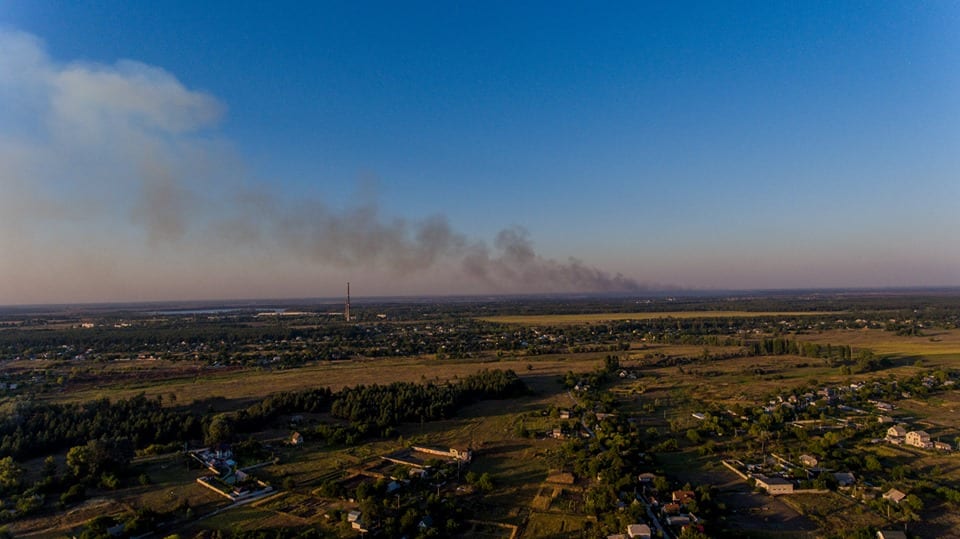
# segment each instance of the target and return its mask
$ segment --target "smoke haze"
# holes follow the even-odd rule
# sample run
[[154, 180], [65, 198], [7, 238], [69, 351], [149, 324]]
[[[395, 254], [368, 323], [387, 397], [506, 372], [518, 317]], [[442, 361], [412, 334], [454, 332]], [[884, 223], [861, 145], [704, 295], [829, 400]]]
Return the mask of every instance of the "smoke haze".
[[[200, 295], [313, 295], [318, 290], [295, 289], [319, 278], [335, 279], [354, 272], [396, 282], [395, 293], [430, 284], [439, 275], [465, 292], [633, 291], [643, 288], [637, 282], [572, 259], [561, 263], [536, 253], [528, 233], [519, 227], [505, 228], [489, 243], [454, 230], [442, 214], [414, 220], [385, 216], [374, 201], [347, 209], [334, 209], [320, 201], [300, 200], [287, 193], [274, 193], [246, 173], [243, 160], [215, 130], [227, 108], [211, 95], [186, 88], [165, 70], [129, 60], [110, 65], [54, 62], [37, 39], [25, 33], [0, 32], [0, 302], [169, 299]], [[281, 286], [272, 285], [278, 278], [288, 278]], [[235, 279], [237, 287], [222, 284]]]

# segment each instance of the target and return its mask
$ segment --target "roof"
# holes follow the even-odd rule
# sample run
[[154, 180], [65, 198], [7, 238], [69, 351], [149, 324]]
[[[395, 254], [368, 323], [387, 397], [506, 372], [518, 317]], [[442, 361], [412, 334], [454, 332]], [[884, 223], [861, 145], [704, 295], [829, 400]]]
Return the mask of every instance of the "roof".
[[645, 524], [632, 524], [627, 526], [627, 532], [630, 537], [637, 537], [644, 536], [649, 537], [651, 534], [651, 530], [649, 526]]
[[902, 531], [892, 530], [881, 530], [877, 532], [877, 539], [907, 539], [906, 533]]
[[839, 484], [843, 486], [855, 484], [856, 480], [854, 474], [847, 472], [835, 472], [833, 475]]
[[882, 498], [888, 499], [897, 503], [905, 498], [906, 494], [892, 487], [890, 490], [883, 494]]
[[759, 474], [758, 474], [753, 477], [757, 480], [756, 481], [764, 483], [768, 485], [792, 485], [793, 483], [785, 479], [778, 477], [769, 477]]

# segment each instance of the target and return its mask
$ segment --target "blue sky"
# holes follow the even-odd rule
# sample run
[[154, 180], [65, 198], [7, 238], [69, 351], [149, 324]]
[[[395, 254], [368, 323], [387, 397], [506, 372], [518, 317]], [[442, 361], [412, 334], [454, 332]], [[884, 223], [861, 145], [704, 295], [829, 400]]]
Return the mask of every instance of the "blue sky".
[[0, 303], [236, 297], [312, 296], [338, 293], [348, 278], [371, 294], [517, 292], [658, 287], [739, 288], [960, 285], [960, 252], [954, 238], [960, 219], [960, 6], [950, 2], [778, 2], [628, 3], [599, 8], [585, 3], [342, 3], [98, 2], [0, 2], [0, 142], [0, 188], [8, 192], [0, 249], [19, 255], [0, 260]]

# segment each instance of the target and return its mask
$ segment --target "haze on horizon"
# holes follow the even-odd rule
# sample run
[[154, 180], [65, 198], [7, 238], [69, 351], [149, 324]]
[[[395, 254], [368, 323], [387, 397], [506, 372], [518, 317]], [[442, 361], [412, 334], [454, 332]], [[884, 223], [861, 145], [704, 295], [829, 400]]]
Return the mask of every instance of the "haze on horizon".
[[10, 1], [0, 11], [0, 304], [335, 296], [347, 280], [362, 284], [362, 295], [644, 291], [669, 287], [716, 289], [960, 286], [960, 35], [960, 4], [891, 2], [798, 5], [786, 2], [628, 4], [599, 10], [585, 4], [383, 5], [235, 5], [177, 2], [157, 6], [115, 1], [80, 6], [70, 2]]

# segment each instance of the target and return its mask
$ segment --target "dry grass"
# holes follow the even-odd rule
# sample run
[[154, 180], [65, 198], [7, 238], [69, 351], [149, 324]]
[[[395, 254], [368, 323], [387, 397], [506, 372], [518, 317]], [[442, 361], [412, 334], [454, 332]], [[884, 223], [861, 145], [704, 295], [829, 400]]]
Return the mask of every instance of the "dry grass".
[[922, 336], [902, 336], [876, 329], [852, 329], [850, 330], [833, 330], [810, 335], [805, 334], [796, 336], [799, 341], [849, 345], [856, 349], [868, 349], [880, 355], [910, 360], [922, 360], [923, 367], [960, 367], [960, 330], [940, 330], [932, 331]]
[[161, 381], [105, 383], [98, 387], [90, 387], [56, 394], [48, 397], [57, 401], [82, 402], [100, 398], [121, 399], [143, 393], [150, 397], [161, 396], [170, 404], [169, 396], [174, 395], [177, 406], [218, 397], [240, 401], [262, 398], [272, 393], [320, 387], [329, 387], [334, 390], [359, 384], [388, 383], [397, 381], [414, 382], [432, 381], [443, 382], [473, 374], [483, 369], [512, 369], [525, 378], [551, 377], [563, 374], [570, 370], [578, 372], [597, 368], [602, 354], [579, 354], [568, 359], [555, 356], [474, 361], [443, 361], [419, 358], [338, 361], [288, 370], [263, 370], [252, 368], [227, 372], [205, 371], [200, 375], [188, 378], [180, 377]]

